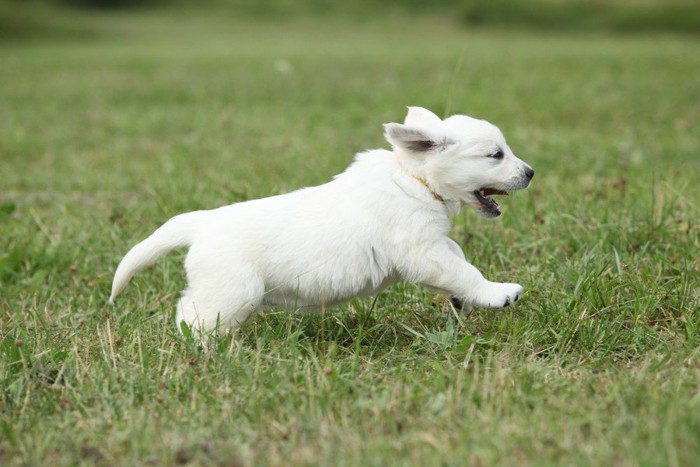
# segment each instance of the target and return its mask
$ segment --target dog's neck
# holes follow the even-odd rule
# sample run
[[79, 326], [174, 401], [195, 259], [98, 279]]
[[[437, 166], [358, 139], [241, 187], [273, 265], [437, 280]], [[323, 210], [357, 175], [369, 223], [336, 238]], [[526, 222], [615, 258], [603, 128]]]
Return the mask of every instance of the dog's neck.
[[409, 173], [409, 175], [423, 185], [429, 192], [433, 197], [436, 200], [443, 203], [445, 201], [443, 197], [432, 189], [425, 178], [419, 176], [411, 173]]
[[408, 175], [412, 178], [420, 183], [431, 195], [435, 200], [444, 204], [445, 204], [445, 199], [431, 187], [426, 178], [416, 174], [408, 165], [401, 161], [400, 157], [396, 157], [397, 163], [402, 170]]

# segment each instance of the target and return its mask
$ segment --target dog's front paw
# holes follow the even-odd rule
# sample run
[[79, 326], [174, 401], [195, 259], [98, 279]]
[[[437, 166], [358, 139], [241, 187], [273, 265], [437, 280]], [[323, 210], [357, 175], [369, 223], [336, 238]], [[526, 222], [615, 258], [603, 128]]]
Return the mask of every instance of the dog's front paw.
[[508, 283], [499, 283], [489, 282], [478, 291], [473, 302], [474, 305], [487, 308], [502, 308], [518, 301], [522, 295], [524, 290], [522, 286], [518, 284]]

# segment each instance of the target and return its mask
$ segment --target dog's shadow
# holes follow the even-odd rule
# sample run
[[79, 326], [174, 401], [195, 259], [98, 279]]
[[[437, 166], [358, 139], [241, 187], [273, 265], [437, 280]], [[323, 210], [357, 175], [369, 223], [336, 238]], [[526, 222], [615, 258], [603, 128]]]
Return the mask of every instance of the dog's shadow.
[[208, 343], [206, 351], [230, 353], [232, 349], [253, 350], [266, 354], [283, 354], [306, 356], [324, 354], [332, 349], [341, 353], [348, 353], [379, 356], [424, 343], [435, 344], [437, 335], [446, 343], [456, 342], [463, 337], [464, 329], [447, 302], [433, 303], [429, 305], [414, 303], [396, 302], [375, 307], [376, 302], [368, 303], [354, 301], [347, 305], [339, 306], [322, 312], [298, 311], [291, 313], [286, 310], [269, 309], [255, 317], [234, 333], [215, 336]]

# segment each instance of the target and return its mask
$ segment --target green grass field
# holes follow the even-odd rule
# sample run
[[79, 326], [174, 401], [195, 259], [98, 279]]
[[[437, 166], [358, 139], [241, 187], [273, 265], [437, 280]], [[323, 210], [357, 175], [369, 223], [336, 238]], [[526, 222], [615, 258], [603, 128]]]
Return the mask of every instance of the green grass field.
[[[119, 13], [89, 17], [90, 35], [0, 42], [0, 465], [515, 465], [692, 465], [700, 457], [700, 190], [699, 186], [700, 44], [696, 36], [565, 34], [466, 28], [439, 19], [350, 22], [299, 18], [282, 23], [227, 18]], [[234, 339], [221, 339], [210, 353], [176, 334], [173, 309], [184, 282], [181, 251], [138, 274], [113, 310], [106, 304], [113, 271], [126, 250], [174, 214], [270, 195], [324, 182], [345, 168], [358, 150], [385, 146], [381, 123], [402, 120], [406, 105], [423, 105], [442, 115], [465, 112], [500, 125], [516, 154], [537, 170], [532, 189], [506, 197], [503, 217], [493, 223], [466, 211], [454, 219], [453, 234], [473, 263], [491, 279], [523, 283], [527, 295], [515, 306], [503, 311], [474, 310], [466, 316], [456, 315], [445, 299], [402, 283], [373, 299], [361, 300], [317, 314], [268, 310], [250, 321]]]

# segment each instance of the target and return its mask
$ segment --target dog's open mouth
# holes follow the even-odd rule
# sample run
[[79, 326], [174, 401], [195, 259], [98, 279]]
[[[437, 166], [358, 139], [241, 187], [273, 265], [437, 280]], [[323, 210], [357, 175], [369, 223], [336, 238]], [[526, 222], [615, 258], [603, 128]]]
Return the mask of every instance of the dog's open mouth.
[[479, 204], [479, 209], [484, 216], [489, 217], [498, 217], [501, 213], [499, 204], [490, 197], [492, 195], [503, 195], [507, 196], [508, 192], [506, 191], [488, 188], [483, 188], [473, 192], [474, 195]]

